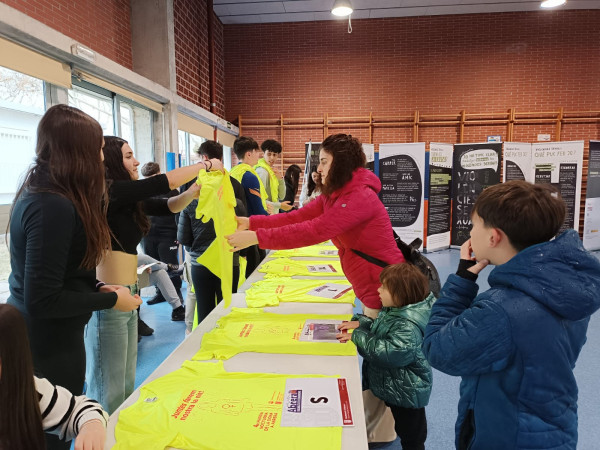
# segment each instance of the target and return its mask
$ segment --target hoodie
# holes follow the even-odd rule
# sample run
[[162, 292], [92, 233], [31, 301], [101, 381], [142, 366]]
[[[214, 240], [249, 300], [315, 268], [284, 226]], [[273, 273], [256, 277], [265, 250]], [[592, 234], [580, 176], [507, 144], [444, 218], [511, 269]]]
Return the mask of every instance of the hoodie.
[[495, 268], [488, 278], [490, 289], [478, 296], [476, 283], [451, 274], [432, 310], [422, 349], [432, 366], [445, 373], [462, 377], [456, 433], [456, 446], [460, 449], [575, 449], [577, 444], [577, 386], [573, 371], [578, 356], [585, 341], [590, 315], [600, 307], [600, 261], [584, 249], [577, 233], [570, 229], [554, 240], [526, 248], [506, 263]]
[[330, 239], [338, 249], [343, 270], [361, 302], [368, 307], [376, 309], [382, 308], [377, 290], [380, 284], [379, 277], [382, 268], [353, 253], [352, 248], [391, 264], [405, 262], [403, 257], [395, 242], [389, 216], [378, 196], [381, 186], [379, 178], [366, 169], [361, 168], [354, 171], [352, 179], [342, 187], [329, 196], [321, 195], [299, 210], [277, 215], [250, 217], [250, 230], [256, 230], [260, 248], [277, 249], [289, 249], [317, 244]]

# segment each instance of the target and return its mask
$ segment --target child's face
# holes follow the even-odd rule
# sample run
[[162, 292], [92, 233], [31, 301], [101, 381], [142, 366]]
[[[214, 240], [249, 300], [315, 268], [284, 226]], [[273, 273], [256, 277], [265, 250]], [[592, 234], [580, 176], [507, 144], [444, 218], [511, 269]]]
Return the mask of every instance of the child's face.
[[382, 285], [378, 288], [378, 292], [382, 303], [382, 306], [387, 307], [392, 307], [396, 306], [393, 301], [391, 293], [388, 291], [384, 285]]
[[473, 226], [470, 233], [471, 245], [472, 250], [477, 261], [484, 259], [490, 260], [488, 253], [491, 228], [485, 226], [483, 219], [480, 218], [477, 213], [473, 213], [471, 218]]
[[267, 150], [264, 153], [264, 158], [266, 162], [267, 162], [269, 166], [273, 166], [276, 162], [280, 154]]

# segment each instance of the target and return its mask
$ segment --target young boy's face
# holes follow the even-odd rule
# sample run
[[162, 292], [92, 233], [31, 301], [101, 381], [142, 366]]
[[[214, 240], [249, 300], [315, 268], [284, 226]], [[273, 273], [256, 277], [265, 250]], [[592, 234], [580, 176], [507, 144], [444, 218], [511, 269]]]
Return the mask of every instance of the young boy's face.
[[258, 161], [263, 155], [263, 154], [262, 150], [258, 149], [254, 149], [251, 151], [246, 152], [245, 158], [244, 159], [244, 163], [246, 163], [250, 165], [251, 166], [255, 166], [258, 162]]
[[384, 285], [382, 285], [378, 288], [378, 292], [382, 303], [382, 306], [387, 307], [392, 307], [396, 306], [393, 301], [393, 299], [391, 293], [386, 289]]
[[265, 161], [270, 165], [268, 166], [273, 166], [277, 160], [279, 153], [271, 152], [273, 151], [266, 150], [264, 153], [264, 157]]
[[485, 226], [483, 219], [480, 218], [477, 213], [473, 213], [471, 220], [473, 225], [470, 233], [471, 247], [477, 261], [481, 261], [482, 259], [486, 259], [490, 260], [488, 253], [491, 228]]

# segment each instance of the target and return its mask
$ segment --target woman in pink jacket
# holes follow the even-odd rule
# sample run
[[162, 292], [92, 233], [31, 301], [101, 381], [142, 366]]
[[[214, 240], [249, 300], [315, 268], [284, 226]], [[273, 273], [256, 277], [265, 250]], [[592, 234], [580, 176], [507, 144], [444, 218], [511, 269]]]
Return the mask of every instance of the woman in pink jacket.
[[381, 186], [379, 178], [365, 168], [365, 155], [358, 139], [346, 134], [330, 135], [323, 141], [320, 152], [320, 162], [317, 170], [320, 176], [322, 194], [301, 209], [284, 214], [265, 216], [252, 216], [248, 218], [238, 218], [238, 231], [227, 238], [236, 251], [256, 244], [265, 249], [288, 249], [312, 245], [331, 239], [338, 249], [343, 269], [357, 296], [365, 307], [365, 314], [375, 319], [382, 305], [378, 294], [380, 267], [367, 261], [352, 251], [354, 249], [393, 265], [405, 261], [395, 242], [389, 217], [378, 196]]

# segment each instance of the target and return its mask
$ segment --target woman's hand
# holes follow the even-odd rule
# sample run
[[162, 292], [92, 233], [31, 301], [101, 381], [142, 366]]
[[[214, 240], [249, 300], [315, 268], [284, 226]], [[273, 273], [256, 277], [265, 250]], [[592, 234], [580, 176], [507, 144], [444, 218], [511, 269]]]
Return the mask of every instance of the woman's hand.
[[244, 231], [249, 229], [249, 218], [247, 217], [242, 217], [236, 216], [237, 226], [237, 230], [235, 231]]
[[103, 450], [105, 445], [106, 433], [105, 427], [98, 418], [84, 423], [81, 427], [75, 440], [75, 444], [74, 446], [75, 450]]
[[207, 164], [207, 167], [209, 167], [209, 170], [223, 170], [223, 165], [221, 161], [221, 160], [214, 158], [212, 159], [210, 159], [209, 162], [211, 164]]
[[129, 312], [134, 310], [143, 303], [139, 295], [132, 296], [128, 288], [121, 286], [120, 285], [116, 291], [118, 296], [117, 301], [113, 309], [123, 312]]
[[281, 209], [285, 211], [289, 211], [294, 208], [290, 201], [284, 201], [286, 202], [281, 202], [280, 210]]
[[226, 237], [228, 241], [229, 245], [233, 247], [231, 251], [236, 252], [248, 247], [258, 244], [258, 240], [257, 235], [255, 231], [238, 231]]
[[201, 185], [202, 184], [194, 183], [186, 190], [185, 194], [193, 199], [198, 199], [201, 189]]
[[489, 260], [485, 259], [478, 261], [476, 259], [473, 255], [473, 251], [471, 243], [471, 238], [461, 245], [460, 252], [460, 258], [465, 260], [472, 261], [477, 261], [476, 264], [466, 270], [472, 273], [477, 275], [489, 264]]

